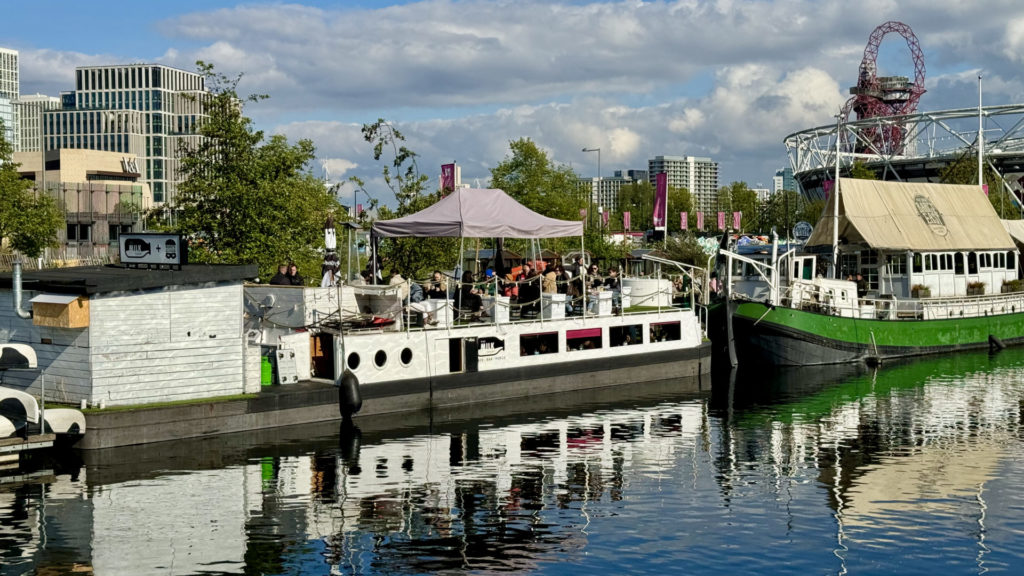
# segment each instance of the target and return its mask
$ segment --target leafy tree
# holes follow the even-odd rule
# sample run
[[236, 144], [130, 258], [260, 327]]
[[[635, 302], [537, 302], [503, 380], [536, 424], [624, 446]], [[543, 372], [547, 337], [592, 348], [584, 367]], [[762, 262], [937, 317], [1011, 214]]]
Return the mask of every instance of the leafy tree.
[[867, 167], [864, 162], [856, 160], [850, 168], [850, 177], [855, 179], [874, 180], [878, 179], [874, 171]]
[[[770, 196], [762, 205], [763, 220], [759, 230], [765, 233], [770, 233], [772, 229], [776, 230], [780, 238], [788, 237], [793, 226], [801, 219], [800, 214], [801, 199], [796, 191], [781, 190]], [[817, 220], [810, 220], [811, 224]]]
[[694, 207], [693, 197], [689, 190], [684, 187], [674, 187], [670, 186], [667, 191], [668, 206], [667, 221], [667, 226], [669, 231], [676, 230], [680, 230], [680, 222], [678, 216], [680, 212], [686, 212], [691, 220]]
[[741, 223], [744, 230], [754, 231], [758, 220], [759, 206], [756, 192], [750, 190], [745, 182], [739, 181], [724, 187], [720, 188], [717, 200], [717, 210], [726, 212], [727, 223], [731, 223], [732, 213], [737, 211], [742, 212], [742, 219]]
[[362, 133], [365, 141], [373, 145], [374, 160], [380, 160], [386, 148], [390, 148], [393, 158], [390, 166], [385, 166], [382, 171], [385, 182], [393, 192], [398, 203], [398, 215], [402, 216], [417, 211], [408, 206], [417, 201], [418, 197], [424, 193], [429, 178], [424, 174], [420, 174], [416, 162], [417, 154], [405, 147], [403, 134], [385, 119], [379, 118], [375, 123], [362, 125]]
[[579, 220], [579, 209], [584, 208], [584, 199], [577, 191], [578, 176], [567, 166], [553, 164], [544, 151], [528, 138], [522, 138], [509, 143], [511, 152], [504, 160], [491, 170], [491, 177], [492, 186], [503, 190], [522, 204], [532, 210], [550, 217], [566, 220]]
[[13, 144], [6, 140], [3, 122], [0, 120], [0, 242], [7, 239], [11, 248], [31, 258], [39, 257], [47, 247], [57, 246], [57, 232], [64, 222], [63, 216], [54, 199], [41, 193], [34, 191], [32, 182], [21, 178], [17, 169], [19, 165], [13, 162]]
[[[1017, 199], [1006, 190], [1003, 178], [989, 165], [985, 165], [983, 172], [983, 179], [988, 188], [988, 199], [1001, 218], [1008, 219], [1019, 219], [1021, 208]], [[953, 184], [976, 185], [978, 181], [978, 170], [976, 157], [964, 154], [938, 172], [942, 183]]]
[[631, 230], [646, 230], [651, 228], [652, 222], [653, 201], [655, 190], [654, 186], [646, 181], [640, 181], [622, 186], [619, 195], [619, 209], [616, 220], [621, 226], [623, 213], [630, 212]]
[[[417, 154], [404, 145], [405, 137], [399, 130], [383, 118], [379, 118], [375, 123], [363, 125], [362, 132], [365, 141], [373, 145], [374, 160], [379, 160], [389, 152], [391, 156], [390, 166], [385, 165], [382, 170], [385, 182], [395, 195], [398, 205], [395, 209], [385, 206], [378, 207], [378, 217], [383, 220], [405, 216], [427, 208], [441, 199], [440, 192], [427, 193], [426, 188], [429, 178], [419, 172], [416, 162]], [[395, 270], [407, 278], [425, 280], [434, 269], [452, 270], [459, 261], [460, 238], [392, 238], [382, 240], [380, 247], [380, 258], [384, 276]]]
[[824, 200], [805, 201], [802, 207], [798, 212], [799, 220], [805, 221], [813, 225], [815, 225], [821, 217], [826, 205]]
[[[590, 209], [586, 202], [585, 194], [581, 195], [577, 187], [578, 176], [567, 166], [554, 164], [543, 151], [528, 137], [509, 142], [511, 154], [506, 156], [501, 163], [491, 169], [491, 187], [501, 189], [526, 207], [550, 217], [565, 220], [580, 220], [580, 208]], [[578, 239], [553, 239], [554, 250], [562, 252], [578, 248]], [[588, 250], [597, 246], [597, 237], [584, 239]], [[510, 247], [520, 245], [516, 242], [510, 242]]]
[[[321, 181], [312, 175], [309, 165], [316, 155], [312, 142], [304, 139], [290, 145], [282, 134], [265, 138], [264, 133], [253, 129], [251, 120], [243, 115], [243, 103], [236, 91], [241, 75], [232, 79], [215, 72], [212, 65], [199, 61], [196, 65], [212, 90], [203, 102], [208, 116], [199, 128], [203, 138], [196, 143], [182, 143], [181, 181], [172, 207], [177, 218], [176, 229], [190, 239], [190, 260], [204, 263], [257, 264], [261, 278], [270, 278], [280, 263], [294, 261], [309, 283], [318, 280], [322, 256], [318, 249], [323, 246], [323, 227], [327, 217], [340, 212], [337, 202]], [[250, 102], [261, 100], [266, 96], [254, 95], [244, 99]]]

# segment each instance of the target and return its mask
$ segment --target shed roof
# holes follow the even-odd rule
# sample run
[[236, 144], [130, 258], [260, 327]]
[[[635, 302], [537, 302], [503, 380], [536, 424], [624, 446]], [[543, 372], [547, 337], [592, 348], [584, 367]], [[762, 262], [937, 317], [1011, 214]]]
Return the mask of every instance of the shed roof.
[[[202, 284], [212, 282], [243, 281], [255, 278], [258, 274], [256, 265], [219, 265], [192, 264], [182, 266], [182, 270], [161, 270], [131, 269], [113, 265], [60, 268], [23, 272], [23, 288], [27, 290], [65, 294], [91, 295], [110, 292], [155, 289], [171, 286]], [[12, 288], [12, 273], [2, 273], [0, 277], [0, 288]]]
[[819, 221], [805, 247], [833, 245], [834, 203], [839, 198], [839, 237], [849, 243], [863, 243], [875, 249], [930, 251], [959, 250], [1012, 250], [1015, 246], [992, 206], [978, 186], [844, 179], [839, 180], [839, 194], [831, 195]]

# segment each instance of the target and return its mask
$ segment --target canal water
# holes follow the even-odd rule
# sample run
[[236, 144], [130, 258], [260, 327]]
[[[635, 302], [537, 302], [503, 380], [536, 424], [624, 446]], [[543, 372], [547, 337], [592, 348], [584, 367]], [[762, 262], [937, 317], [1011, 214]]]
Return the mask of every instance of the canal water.
[[336, 423], [66, 456], [49, 473], [20, 485], [0, 486], [0, 574], [581, 574], [943, 574], [1020, 573], [1024, 566], [1024, 350], [1006, 350], [997, 355], [967, 354], [883, 366], [880, 370], [838, 368], [726, 373], [714, 379], [663, 382], [431, 414], [358, 420], [354, 429]]

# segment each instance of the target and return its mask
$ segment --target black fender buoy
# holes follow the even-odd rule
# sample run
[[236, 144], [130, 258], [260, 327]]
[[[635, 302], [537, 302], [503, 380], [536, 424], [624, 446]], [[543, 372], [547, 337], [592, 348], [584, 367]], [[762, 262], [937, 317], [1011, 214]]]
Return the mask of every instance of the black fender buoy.
[[338, 382], [339, 394], [339, 409], [340, 413], [345, 419], [357, 413], [361, 409], [362, 401], [358, 378], [351, 371], [346, 370]]
[[990, 350], [995, 351], [1001, 350], [1006, 347], [1004, 343], [997, 337], [990, 334], [988, 338]]

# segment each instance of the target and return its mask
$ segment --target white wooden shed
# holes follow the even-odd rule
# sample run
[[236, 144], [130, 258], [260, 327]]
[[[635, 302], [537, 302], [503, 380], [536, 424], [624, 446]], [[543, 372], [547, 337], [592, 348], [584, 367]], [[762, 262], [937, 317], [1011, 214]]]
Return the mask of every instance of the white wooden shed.
[[[255, 392], [259, 390], [258, 347], [248, 347], [243, 326], [243, 282], [256, 276], [256, 266], [186, 265], [180, 270], [129, 269], [116, 266], [95, 266], [25, 272], [22, 309], [32, 308], [33, 318], [25, 319], [16, 314], [11, 274], [0, 275], [0, 342], [31, 344], [37, 352], [39, 366], [45, 375], [45, 400], [75, 404], [85, 400], [92, 406], [102, 401], [108, 406], [143, 404]], [[3, 375], [5, 385], [38, 395], [42, 393], [39, 372], [9, 371]]]

